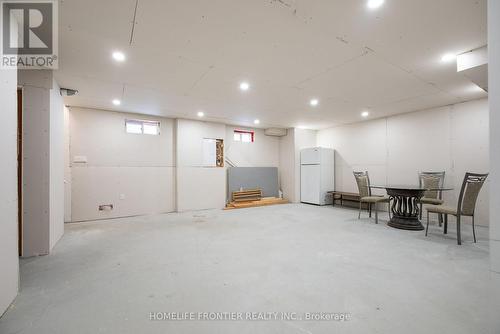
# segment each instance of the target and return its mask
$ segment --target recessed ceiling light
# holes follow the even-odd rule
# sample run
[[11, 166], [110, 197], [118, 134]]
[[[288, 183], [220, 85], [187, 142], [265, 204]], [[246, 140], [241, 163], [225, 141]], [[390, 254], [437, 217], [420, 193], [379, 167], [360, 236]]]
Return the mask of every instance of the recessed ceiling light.
[[124, 53], [119, 51], [114, 51], [112, 55], [113, 59], [119, 62], [121, 62], [125, 61], [126, 58]]
[[112, 100], [112, 103], [116, 106], [117, 106], [121, 105], [121, 101], [119, 99], [116, 99]]
[[317, 99], [311, 99], [310, 101], [310, 105], [313, 106], [318, 106], [319, 102], [319, 100]]
[[203, 111], [199, 111], [197, 114], [197, 116], [201, 118], [205, 116], [203, 115], [205, 115]]
[[250, 86], [248, 82], [243, 82], [241, 83], [240, 84], [240, 90], [245, 91], [249, 90]]
[[361, 116], [365, 118], [369, 116], [370, 115], [369, 111], [363, 111], [361, 114]]
[[448, 54], [444, 54], [441, 58], [441, 61], [444, 62], [450, 62], [456, 60], [456, 55], [451, 53], [446, 53]]
[[375, 9], [383, 5], [385, 1], [383, 0], [368, 0], [367, 3], [367, 7], [371, 9]]
[[254, 124], [258, 125], [259, 123], [260, 125], [260, 120], [259, 119], [255, 119], [254, 122]]

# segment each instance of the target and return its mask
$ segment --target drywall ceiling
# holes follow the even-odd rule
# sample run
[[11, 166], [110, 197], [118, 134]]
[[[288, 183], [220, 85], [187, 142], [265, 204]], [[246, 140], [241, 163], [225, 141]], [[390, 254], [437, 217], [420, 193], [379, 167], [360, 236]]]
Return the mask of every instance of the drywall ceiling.
[[[370, 109], [370, 119], [486, 97], [487, 93], [479, 89], [456, 70], [455, 62], [441, 63], [441, 56], [448, 52], [459, 54], [487, 44], [485, 0], [388, 0], [377, 10], [367, 9], [366, 0], [197, 0], [65, 0], [60, 2], [60, 67], [55, 76], [61, 86], [79, 90], [78, 96], [65, 98], [68, 105], [174, 117], [195, 118], [198, 111], [203, 110], [208, 120], [245, 125], [252, 124], [254, 119], [261, 119], [261, 127], [277, 126], [288, 127], [322, 128], [339, 124], [361, 121], [360, 111]], [[110, 55], [116, 50], [124, 51], [127, 60], [117, 64]], [[252, 88], [245, 93], [239, 90], [240, 81], [248, 81]], [[319, 98], [320, 104], [314, 108], [309, 105], [310, 98]], [[111, 102], [116, 97], [123, 103], [116, 108]]]

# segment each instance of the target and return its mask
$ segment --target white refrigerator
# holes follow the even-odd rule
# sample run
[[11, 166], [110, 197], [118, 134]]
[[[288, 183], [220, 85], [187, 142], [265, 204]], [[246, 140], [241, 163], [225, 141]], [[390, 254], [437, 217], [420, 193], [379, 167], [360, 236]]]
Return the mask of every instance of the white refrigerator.
[[335, 190], [335, 176], [334, 174], [335, 158], [334, 150], [325, 148], [318, 147], [314, 148], [303, 149], [301, 152], [301, 202], [304, 203], [319, 205], [325, 205], [331, 203], [331, 198], [327, 197], [327, 192]]

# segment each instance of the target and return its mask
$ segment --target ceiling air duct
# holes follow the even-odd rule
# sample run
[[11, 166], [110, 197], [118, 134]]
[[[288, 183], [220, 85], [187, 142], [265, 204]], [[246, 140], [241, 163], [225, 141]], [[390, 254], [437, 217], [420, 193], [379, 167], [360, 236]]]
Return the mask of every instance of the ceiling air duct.
[[457, 72], [462, 74], [478, 86], [482, 88], [483, 90], [488, 91], [488, 53], [487, 46], [483, 46], [483, 47], [466, 52], [457, 56]]

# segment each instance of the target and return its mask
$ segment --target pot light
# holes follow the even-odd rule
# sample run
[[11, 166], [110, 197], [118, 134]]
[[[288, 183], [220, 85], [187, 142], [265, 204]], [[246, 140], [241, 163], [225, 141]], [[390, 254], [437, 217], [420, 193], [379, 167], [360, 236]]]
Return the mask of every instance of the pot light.
[[240, 84], [240, 90], [245, 91], [249, 90], [250, 86], [248, 82], [243, 82], [241, 83]]
[[361, 114], [361, 115], [363, 118], [367, 118], [370, 114], [369, 111], [363, 111]]
[[317, 99], [311, 99], [310, 101], [310, 105], [314, 107], [317, 106], [318, 106], [319, 102], [319, 100]]
[[378, 8], [383, 5], [385, 1], [383, 0], [368, 0], [367, 3], [367, 7], [370, 9], [374, 9]]
[[205, 116], [203, 115], [205, 115], [203, 111], [199, 111], [197, 114], [197, 116], [201, 118]]
[[114, 60], [118, 62], [122, 62], [125, 61], [126, 58], [124, 53], [119, 51], [114, 51], [116, 52], [113, 52], [112, 56]]
[[112, 101], [113, 105], [117, 106], [121, 105], [121, 101], [118, 99], [113, 99]]
[[256, 125], [260, 124], [260, 120], [259, 119], [255, 119], [254, 122], [255, 126]]
[[441, 61], [444, 62], [450, 62], [456, 60], [456, 55], [451, 53], [446, 53], [448, 54], [444, 54], [441, 58]]

